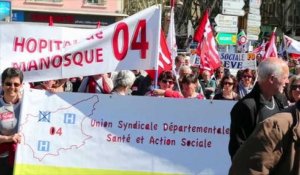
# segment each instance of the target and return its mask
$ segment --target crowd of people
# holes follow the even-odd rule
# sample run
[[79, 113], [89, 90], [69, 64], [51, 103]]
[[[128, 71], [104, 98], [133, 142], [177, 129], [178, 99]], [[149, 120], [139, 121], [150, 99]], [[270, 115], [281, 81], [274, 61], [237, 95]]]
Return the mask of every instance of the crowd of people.
[[50, 91], [51, 93], [66, 92], [97, 93], [103, 94], [122, 95], [154, 96], [180, 98], [192, 98], [216, 100], [237, 100], [244, 96], [252, 90], [256, 76], [256, 72], [250, 69], [240, 70], [237, 75], [231, 75], [229, 69], [221, 67], [214, 71], [208, 70], [203, 70], [199, 69], [199, 65], [191, 65], [189, 57], [181, 54], [175, 58], [175, 66], [174, 70], [167, 70], [163, 71], [158, 75], [157, 82], [143, 70], [125, 70], [118, 72], [114, 72], [94, 75], [83, 77], [75, 77], [67, 79], [50, 80], [39, 82], [32, 82], [25, 86], [30, 88]]
[[[197, 66], [190, 65], [189, 58], [184, 55], [178, 55], [175, 60], [175, 69], [163, 71], [159, 74], [156, 85], [155, 80], [150, 77], [145, 71], [137, 70], [123, 70], [116, 73], [110, 73], [94, 75], [90, 76], [30, 83], [30, 88], [45, 90], [52, 93], [65, 92], [98, 93], [116, 95], [131, 95], [176, 98], [193, 98], [203, 100], [232, 100], [237, 102], [231, 111], [231, 117], [229, 151], [230, 156], [232, 160], [232, 164], [229, 174], [270, 174], [275, 171], [274, 169], [283, 159], [289, 159], [289, 164], [278, 167], [285, 172], [292, 172], [300, 169], [297, 163], [300, 163], [298, 158], [291, 157], [299, 154], [298, 149], [290, 147], [290, 143], [296, 140], [295, 143], [300, 142], [296, 139], [300, 133], [300, 128], [297, 128], [298, 124], [298, 119], [295, 123], [295, 109], [300, 109], [300, 103], [297, 103], [300, 97], [300, 72], [295, 71], [291, 74], [290, 70], [297, 69], [297, 67], [291, 67], [286, 61], [276, 58], [269, 58], [259, 63], [257, 70], [244, 69], [238, 71], [236, 75], [232, 75], [228, 69], [221, 67], [214, 71], [208, 70], [202, 70]], [[0, 172], [6, 174], [12, 174], [15, 154], [16, 146], [21, 140], [21, 136], [16, 129], [18, 125], [23, 84], [23, 75], [21, 71], [14, 68], [7, 68], [2, 74], [2, 95], [0, 99]], [[286, 120], [282, 119], [281, 115], [291, 115]], [[288, 134], [292, 136], [285, 139]], [[283, 123], [282, 126], [277, 123]]]

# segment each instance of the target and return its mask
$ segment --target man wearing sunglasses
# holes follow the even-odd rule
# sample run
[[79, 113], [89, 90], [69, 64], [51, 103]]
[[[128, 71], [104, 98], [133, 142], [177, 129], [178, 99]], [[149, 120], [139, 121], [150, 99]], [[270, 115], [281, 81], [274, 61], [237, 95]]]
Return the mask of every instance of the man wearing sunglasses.
[[289, 69], [287, 64], [283, 60], [276, 58], [268, 58], [260, 63], [258, 67], [258, 78], [257, 82], [251, 92], [249, 93], [235, 104], [231, 112], [230, 138], [229, 145], [229, 153], [232, 159], [240, 147], [252, 133], [258, 123], [266, 119], [272, 115], [287, 107], [288, 107], [287, 98], [283, 94], [284, 86], [289, 82], [288, 78], [289, 74]]
[[16, 148], [16, 144], [20, 143], [21, 139], [21, 135], [18, 132], [18, 127], [20, 108], [21, 99], [20, 90], [22, 86], [23, 77], [23, 73], [19, 70], [14, 68], [8, 68], [3, 71], [2, 76], [2, 85], [3, 95], [0, 99], [0, 173], [7, 175], [13, 175], [13, 170], [14, 160]]

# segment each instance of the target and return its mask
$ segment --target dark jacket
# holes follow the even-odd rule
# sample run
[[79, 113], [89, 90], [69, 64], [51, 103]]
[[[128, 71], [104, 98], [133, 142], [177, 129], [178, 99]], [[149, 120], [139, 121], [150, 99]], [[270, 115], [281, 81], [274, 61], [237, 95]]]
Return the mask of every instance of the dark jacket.
[[[239, 148], [241, 144], [243, 144], [253, 131], [258, 123], [270, 116], [265, 116], [263, 117], [259, 116], [259, 112], [264, 106], [263, 100], [261, 97], [261, 91], [257, 82], [251, 92], [244, 97], [235, 104], [231, 111], [231, 121], [230, 130], [229, 153], [232, 159], [236, 152]], [[288, 107], [287, 99], [284, 94], [279, 94], [274, 96], [275, 101], [280, 111], [281, 110]], [[279, 112], [278, 110], [274, 112]]]
[[237, 152], [232, 161], [232, 165], [229, 171], [229, 175], [300, 175], [300, 136], [299, 113], [299, 102], [296, 107], [294, 106], [290, 107], [287, 111], [278, 113], [258, 124], [253, 133], [241, 147]]

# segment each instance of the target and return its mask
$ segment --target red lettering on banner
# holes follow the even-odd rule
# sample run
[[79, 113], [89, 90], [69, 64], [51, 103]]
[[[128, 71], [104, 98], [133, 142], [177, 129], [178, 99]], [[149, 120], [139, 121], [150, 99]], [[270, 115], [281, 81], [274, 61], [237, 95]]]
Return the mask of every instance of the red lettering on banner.
[[149, 144], [158, 145], [163, 145], [172, 146], [176, 145], [176, 140], [167, 138], [168, 137], [157, 137], [151, 136], [149, 140]]
[[56, 50], [60, 50], [61, 48], [62, 41], [56, 40], [53, 41], [56, 46]]
[[80, 51], [73, 53], [68, 53], [64, 55], [56, 55], [40, 58], [36, 60], [30, 60], [27, 62], [14, 62], [12, 63], [12, 67], [19, 69], [25, 72], [25, 71], [40, 70], [52, 68], [58, 68], [63, 66], [66, 67], [73, 65], [82, 66], [84, 65], [84, 63], [90, 64], [103, 62], [103, 48], [95, 48], [95, 49]]
[[[127, 24], [124, 22], [120, 22], [116, 27], [113, 37], [113, 52], [117, 60], [121, 61], [126, 57], [128, 50], [129, 32], [129, 30]], [[121, 50], [119, 48], [119, 37], [121, 31], [123, 33], [123, 37], [122, 42], [123, 40], [122, 46], [123, 46]]]
[[26, 70], [26, 63], [25, 62], [21, 62], [19, 63], [12, 63], [12, 67], [17, 68], [15, 69]]
[[89, 51], [85, 51], [84, 54], [85, 59], [86, 57], [86, 62], [89, 64], [93, 62], [94, 58], [94, 50], [91, 50], [90, 58], [89, 59], [88, 52]]
[[209, 140], [205, 139], [203, 140], [199, 140], [198, 138], [193, 140], [185, 139], [187, 138], [182, 138], [181, 141], [181, 146], [190, 147], [195, 147], [206, 148], [210, 148], [212, 146], [212, 142]]
[[17, 52], [17, 49], [20, 48], [19, 52], [23, 52], [24, 51], [25, 39], [26, 38], [20, 38], [20, 42], [19, 39], [19, 37], [15, 37], [14, 40], [13, 47], [13, 51]]
[[65, 48], [66, 47], [71, 46], [71, 43], [68, 41], [65, 42], [63, 47]]
[[47, 41], [44, 39], [40, 39], [39, 42], [39, 46], [40, 46], [38, 50], [39, 50], [40, 54], [42, 51], [42, 50], [47, 48]]
[[122, 120], [120, 120], [118, 126], [118, 128], [125, 130], [123, 131], [130, 129], [148, 130], [158, 130], [158, 124], [156, 123], [151, 122], [147, 123], [144, 123], [140, 121], [130, 122], [125, 122]]
[[[121, 22], [119, 23], [118, 23], [115, 29], [113, 36], [112, 44], [113, 48], [113, 52], [117, 60], [121, 61], [126, 57], [128, 50], [129, 40], [129, 31], [128, 26], [125, 22]], [[140, 50], [140, 55], [141, 59], [145, 59], [147, 55], [147, 51], [149, 48], [149, 43], [147, 42], [146, 27], [146, 21], [147, 20], [143, 19], [139, 21], [138, 22], [136, 28], [134, 32], [132, 40], [131, 45], [130, 44], [132, 50]], [[123, 33], [123, 37], [121, 41], [123, 41], [122, 46], [123, 46], [121, 50], [118, 48], [120, 47], [119, 42], [119, 37], [121, 31]], [[138, 36], [140, 36], [140, 41], [138, 41]]]
[[125, 142], [129, 143], [130, 141], [130, 135], [129, 133], [126, 137], [126, 135], [118, 136], [112, 134], [108, 134], [107, 137], [106, 141], [107, 140], [109, 142], [121, 142], [125, 143]]
[[33, 60], [32, 60], [29, 62], [28, 71], [37, 70], [38, 70], [37, 63]]
[[72, 54], [66, 54], [64, 58], [65, 58], [64, 66], [66, 67], [71, 66], [69, 65], [73, 62], [71, 62], [71, 58]]
[[37, 47], [37, 42], [34, 38], [30, 38], [26, 41], [27, 45], [26, 43], [26, 48], [29, 53], [32, 53], [36, 51]]
[[62, 134], [62, 128], [61, 127], [57, 129], [54, 127], [50, 127], [50, 135], [57, 135], [61, 136]]
[[83, 55], [82, 52], [76, 52], [73, 56], [73, 60], [74, 64], [79, 66], [83, 66], [82, 63], [83, 59]]
[[44, 69], [44, 65], [45, 67], [45, 69], [49, 69], [50, 67], [50, 58], [48, 57], [46, 58], [41, 58], [39, 63], [41, 63], [39, 65], [40, 69]]
[[[137, 25], [132, 42], [131, 47], [132, 50], [140, 50], [141, 54], [141, 58], [144, 59], [146, 58], [147, 51], [149, 48], [149, 43], [147, 42], [146, 31], [146, 20], [140, 20]], [[139, 34], [140, 32], [140, 41], [137, 41]]]
[[52, 66], [55, 68], [61, 67], [62, 63], [62, 56], [60, 55], [55, 55], [52, 60]]
[[103, 32], [101, 30], [99, 33], [98, 31], [95, 35], [97, 39], [102, 39], [103, 37]]
[[65, 48], [72, 45], [77, 44], [77, 40], [70, 41], [52, 40], [40, 39], [30, 38], [26, 39], [22, 37], [16, 37], [14, 38], [13, 47], [13, 51], [16, 52], [25, 52], [32, 53], [37, 52], [41, 53], [45, 51], [47, 51], [51, 52]]
[[224, 126], [220, 127], [216, 126], [211, 127], [205, 126], [195, 126], [190, 124], [186, 125], [179, 125], [172, 122], [168, 123], [164, 123], [163, 126], [163, 131], [168, 132], [175, 134], [176, 133], [184, 132], [191, 133], [189, 132], [198, 133], [204, 133], [217, 134], [226, 135], [224, 134], [229, 134], [229, 128], [227, 128]]
[[103, 49], [101, 48], [96, 48], [96, 62], [103, 62], [103, 52], [102, 54]]
[[102, 39], [103, 37], [103, 31], [100, 31], [86, 38], [86, 40], [92, 40], [96, 38], [97, 39]]
[[105, 121], [104, 119], [96, 120], [92, 119], [91, 122], [91, 127], [97, 127], [112, 128], [113, 127], [113, 123], [110, 121]]

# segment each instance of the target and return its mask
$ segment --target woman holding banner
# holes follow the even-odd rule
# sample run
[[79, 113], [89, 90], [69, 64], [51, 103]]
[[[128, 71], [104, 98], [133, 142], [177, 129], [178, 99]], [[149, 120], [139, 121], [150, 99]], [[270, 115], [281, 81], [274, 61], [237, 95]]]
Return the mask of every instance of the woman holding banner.
[[3, 95], [0, 99], [0, 170], [1, 174], [8, 175], [13, 175], [13, 168], [16, 149], [17, 144], [21, 142], [21, 136], [18, 132], [18, 126], [20, 111], [21, 95], [20, 91], [22, 87], [23, 74], [20, 70], [13, 68], [8, 68], [3, 71], [2, 76], [2, 83]]
[[235, 77], [236, 76], [230, 75], [224, 75], [220, 82], [220, 87], [221, 91], [215, 95], [213, 99], [222, 100], [238, 100], [239, 98], [238, 94], [235, 92], [237, 85], [237, 81]]
[[155, 90], [149, 91], [147, 95], [155, 96], [164, 97], [164, 94], [160, 93], [158, 93], [156, 92], [160, 90], [162, 91], [171, 90], [171, 91], [175, 90], [176, 76], [171, 72], [173, 71], [165, 71], [161, 72], [158, 78], [158, 81], [159, 89]]
[[164, 90], [160, 89], [156, 89], [153, 91], [154, 95], [161, 95], [165, 97], [178, 98], [190, 98], [205, 99], [205, 98], [202, 94], [197, 92], [198, 82], [199, 84], [198, 80], [197, 75], [189, 74], [188, 75], [184, 75], [181, 81], [180, 82], [181, 90], [181, 94], [179, 91], [175, 91], [170, 89]]

